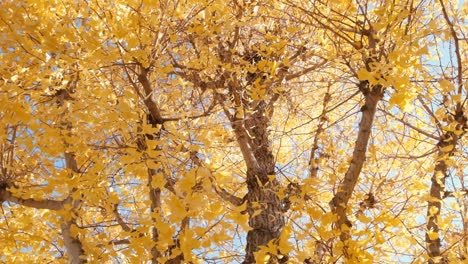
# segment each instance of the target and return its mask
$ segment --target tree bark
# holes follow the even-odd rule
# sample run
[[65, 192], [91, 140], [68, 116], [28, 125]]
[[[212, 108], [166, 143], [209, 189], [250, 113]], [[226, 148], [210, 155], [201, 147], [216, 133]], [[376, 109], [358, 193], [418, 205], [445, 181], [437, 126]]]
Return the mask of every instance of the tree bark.
[[[149, 118], [148, 122], [154, 127], [160, 126], [162, 127], [164, 123], [158, 104], [153, 99], [153, 89], [149, 77], [149, 71], [140, 65], [140, 73], [138, 76], [138, 80], [142, 86], [144, 98], [142, 98], [149, 113]], [[148, 168], [148, 180], [147, 184], [149, 189], [150, 208], [151, 213], [160, 213], [161, 207], [161, 189], [152, 187], [152, 183], [154, 175], [163, 172], [159, 169], [152, 169]], [[158, 258], [162, 257], [162, 252], [156, 247], [159, 240], [159, 231], [154, 225], [151, 232], [152, 234], [152, 240], [154, 244], [151, 250], [151, 263], [159, 263]], [[146, 140], [150, 140], [153, 139], [158, 140], [162, 137], [160, 132], [153, 135], [148, 135], [142, 136], [142, 143], [139, 147], [141, 151], [145, 151], [147, 148]], [[153, 223], [156, 224], [157, 219], [153, 217], [152, 218]], [[156, 147], [161, 150], [160, 146]]]
[[[153, 177], [158, 171], [153, 169], [148, 169], [148, 181], [149, 195], [151, 203], [150, 209], [151, 213], [160, 213], [161, 203], [161, 189], [159, 188], [153, 188], [151, 184]], [[158, 229], [154, 226], [152, 229], [152, 239], [155, 244], [154, 245], [151, 250], [151, 263], [158, 263], [158, 258], [161, 257], [161, 252], [157, 249], [157, 244], [159, 240], [159, 233]], [[157, 219], [153, 217], [152, 216], [152, 220], [155, 225], [157, 220]]]
[[[426, 238], [427, 251], [430, 258], [428, 261], [429, 264], [436, 264], [447, 263], [441, 253], [441, 239], [438, 237], [440, 229], [438, 221], [440, 217], [442, 195], [445, 191], [445, 183], [448, 173], [448, 166], [446, 161], [455, 151], [459, 138], [454, 132], [446, 132], [438, 142], [438, 147], [443, 148], [451, 145], [454, 147], [448, 152], [444, 152], [440, 149], [437, 155], [435, 168], [431, 178], [430, 197], [428, 201], [427, 213]], [[437, 234], [437, 238], [432, 239], [428, 232], [431, 232]]]
[[[79, 238], [71, 234], [71, 226], [76, 224], [76, 219], [73, 212], [78, 208], [81, 201], [77, 200], [69, 199], [69, 203], [72, 203], [72, 206], [70, 214], [70, 219], [64, 219], [64, 221], [61, 225], [61, 229], [64, 242], [70, 260], [68, 261], [72, 264], [78, 264], [87, 263], [82, 243]], [[71, 171], [69, 176], [80, 173], [74, 153], [65, 151], [65, 155], [66, 167]], [[72, 188], [72, 194], [78, 190], [76, 188]], [[64, 143], [68, 146], [68, 143]], [[68, 125], [71, 127], [71, 124]], [[72, 197], [72, 195], [69, 196]]]
[[8, 201], [21, 205], [37, 209], [44, 209], [53, 210], [57, 211], [62, 209], [65, 203], [69, 202], [69, 199], [65, 200], [59, 201], [47, 199], [40, 200], [30, 199], [32, 198], [25, 199], [18, 197], [17, 197], [5, 188], [0, 188], [0, 202], [7, 201]]
[[[468, 129], [467, 120], [464, 110], [464, 106], [465, 102], [461, 103], [463, 100], [456, 103], [454, 118], [462, 133], [458, 135], [450, 131], [444, 133], [443, 137], [439, 140], [438, 145], [441, 148], [451, 145], [454, 147], [448, 152], [444, 152], [439, 149], [433, 175], [431, 179], [430, 196], [428, 203], [427, 214], [428, 218], [426, 228], [426, 239], [427, 251], [430, 258], [428, 261], [429, 264], [447, 263], [448, 261], [441, 253], [441, 239], [437, 236], [434, 240], [429, 236], [429, 232], [433, 232], [438, 235], [440, 228], [438, 222], [440, 216], [442, 193], [446, 191], [444, 186], [448, 173], [448, 168], [446, 160], [454, 153], [459, 140]], [[451, 21], [443, 0], [438, 0], [441, 7], [443, 16], [448, 27], [454, 44], [454, 51], [457, 64], [456, 68], [457, 72], [456, 76], [457, 92], [459, 96], [463, 97], [463, 81], [464, 65], [462, 59], [462, 52], [460, 48], [460, 39], [457, 34], [454, 23]]]
[[[61, 228], [61, 232], [69, 259], [69, 263], [78, 264], [87, 263], [84, 249], [81, 240], [71, 232], [71, 227], [76, 224], [75, 211], [79, 208], [81, 201], [80, 199], [75, 200], [72, 198], [74, 193], [78, 191], [77, 187], [72, 187], [67, 199], [63, 202], [67, 204], [71, 204], [71, 210], [68, 212], [69, 216], [62, 219]], [[72, 94], [74, 94], [80, 77], [79, 78], [79, 72], [72, 76], [72, 80], [65, 89], [57, 90], [54, 99], [58, 107], [63, 106], [65, 102], [73, 99]], [[63, 142], [65, 149], [64, 158], [66, 167], [69, 173], [69, 177], [71, 178], [82, 173], [78, 165], [74, 151], [68, 151], [69, 146], [74, 143], [67, 141], [66, 137], [64, 137]], [[73, 125], [67, 117], [68, 109], [65, 109], [60, 116], [59, 131], [65, 134], [63, 136], [71, 137]], [[78, 65], [73, 65], [78, 68]]]
[[310, 178], [317, 178], [318, 171], [319, 169], [318, 158], [316, 155], [317, 151], [319, 148], [319, 138], [321, 134], [324, 130], [324, 126], [327, 120], [326, 113], [327, 115], [327, 106], [331, 98], [331, 96], [329, 92], [330, 87], [328, 87], [327, 91], [324, 96], [322, 108], [322, 112], [319, 117], [319, 123], [315, 132], [313, 143], [310, 156], [309, 167], [310, 172], [309, 175]]
[[61, 228], [62, 234], [69, 259], [69, 263], [72, 264], [82, 264], [87, 262], [84, 258], [80, 257], [85, 255], [85, 253], [83, 249], [81, 241], [73, 236], [71, 233], [71, 226], [73, 223], [73, 221], [64, 221], [66, 222], [62, 223]]
[[[431, 179], [430, 196], [428, 203], [427, 216], [428, 218], [426, 228], [427, 228], [426, 235], [426, 241], [428, 254], [430, 258], [428, 262], [430, 264], [442, 263], [441, 250], [441, 239], [438, 237], [433, 239], [429, 236], [429, 232], [439, 233], [438, 217], [440, 216], [442, 193], [444, 189], [443, 182], [445, 181], [446, 175], [447, 166], [445, 161], [438, 161]], [[430, 211], [435, 209], [437, 212], [433, 214]]]
[[362, 114], [362, 118], [359, 125], [358, 134], [353, 153], [351, 163], [346, 173], [343, 181], [339, 184], [337, 193], [334, 196], [330, 203], [331, 211], [337, 216], [337, 220], [334, 222], [334, 226], [341, 231], [340, 236], [340, 241], [344, 244], [343, 251], [346, 258], [350, 258], [350, 252], [348, 252], [347, 244], [350, 238], [350, 234], [349, 229], [352, 225], [347, 216], [346, 209], [347, 211], [348, 204], [357, 182], [364, 163], [367, 147], [378, 102], [380, 101], [383, 95], [383, 87], [379, 85], [370, 88], [367, 81], [361, 81], [359, 87], [365, 97], [365, 105], [361, 108]]
[[[247, 236], [246, 255], [243, 264], [258, 263], [263, 260], [256, 260], [254, 253], [258, 251], [261, 246], [266, 246], [270, 241], [278, 239], [285, 224], [284, 213], [281, 200], [278, 196], [279, 184], [275, 175], [275, 164], [274, 157], [270, 148], [267, 128], [269, 124], [269, 120], [265, 112], [266, 103], [262, 101], [258, 105], [255, 111], [247, 117], [241, 120], [236, 120], [231, 122], [239, 145], [247, 165], [247, 177], [246, 179], [248, 192], [246, 196], [247, 206], [247, 211], [249, 215], [249, 225], [252, 229], [248, 232]], [[276, 256], [270, 256], [271, 261], [278, 260]]]

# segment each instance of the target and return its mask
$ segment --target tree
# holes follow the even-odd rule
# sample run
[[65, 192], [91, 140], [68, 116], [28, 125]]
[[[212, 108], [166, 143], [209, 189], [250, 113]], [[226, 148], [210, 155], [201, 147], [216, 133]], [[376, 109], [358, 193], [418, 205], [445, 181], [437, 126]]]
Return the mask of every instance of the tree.
[[[7, 242], [1, 261], [92, 263], [96, 262], [135, 263], [238, 263], [427, 262], [458, 261], [466, 257], [464, 162], [466, 125], [465, 28], [466, 7], [443, 1], [237, 1], [131, 1], [38, 1], [30, 2], [4, 1], [1, 10], [1, 126], [0, 198], [2, 202], [1, 238]], [[430, 57], [441, 50], [454, 58], [448, 63], [441, 57]], [[455, 202], [449, 206], [442, 203], [443, 199]]]

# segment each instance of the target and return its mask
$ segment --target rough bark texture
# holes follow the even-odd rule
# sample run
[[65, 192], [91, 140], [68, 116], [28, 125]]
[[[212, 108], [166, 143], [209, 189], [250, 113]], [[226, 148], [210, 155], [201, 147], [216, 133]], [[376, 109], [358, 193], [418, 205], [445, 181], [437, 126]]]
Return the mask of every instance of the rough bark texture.
[[[427, 251], [430, 258], [428, 261], [429, 264], [447, 263], [448, 261], [446, 257], [441, 254], [441, 241], [439, 237], [435, 239], [430, 239], [429, 232], [439, 233], [439, 229], [438, 219], [440, 216], [442, 192], [445, 192], [445, 181], [447, 177], [448, 166], [445, 160], [449, 157], [454, 154], [457, 145], [460, 139], [468, 129], [467, 120], [464, 110], [465, 102], [459, 101], [456, 105], [453, 117], [457, 125], [459, 131], [463, 131], [458, 135], [450, 131], [446, 132], [438, 143], [438, 146], [442, 148], [453, 144], [452, 150], [448, 152], [439, 151], [437, 157], [435, 169], [431, 179], [430, 196], [427, 213], [428, 219], [426, 229], [427, 227], [426, 239]], [[445, 21], [450, 31], [450, 34], [454, 44], [454, 53], [457, 63], [457, 73], [454, 81], [457, 85], [457, 94], [463, 97], [464, 81], [463, 82], [464, 65], [462, 59], [462, 53], [459, 42], [463, 39], [458, 37], [456, 28], [449, 16], [444, 1], [440, 0], [439, 1]]]
[[[265, 102], [260, 102], [253, 113], [246, 118], [233, 122], [233, 127], [239, 144], [247, 164], [247, 184], [248, 192], [246, 196], [247, 205], [247, 209], [249, 216], [249, 225], [252, 229], [247, 234], [246, 256], [243, 264], [258, 263], [255, 259], [254, 253], [259, 250], [259, 246], [266, 246], [270, 241], [278, 239], [285, 224], [283, 213], [282, 202], [276, 193], [279, 188], [279, 183], [276, 179], [275, 174], [275, 164], [274, 157], [271, 151], [267, 128], [269, 123], [268, 117], [265, 113]], [[271, 261], [279, 261], [276, 256], [271, 256]]]
[[[270, 146], [267, 129], [273, 112], [273, 106], [280, 95], [273, 92], [274, 86], [285, 80], [290, 80], [298, 77], [322, 66], [324, 62], [294, 74], [288, 74], [288, 67], [281, 67], [277, 74], [276, 78], [269, 78], [268, 73], [260, 71], [254, 72], [249, 72], [244, 76], [228, 70], [221, 72], [213, 78], [201, 78], [201, 72], [191, 70], [173, 60], [173, 66], [183, 70], [176, 74], [198, 87], [202, 93], [209, 89], [213, 91], [215, 101], [222, 105], [225, 113], [229, 119], [238, 144], [247, 168], [246, 178], [247, 188], [247, 193], [243, 200], [247, 202], [247, 212], [249, 216], [249, 225], [252, 229], [247, 234], [246, 256], [243, 263], [260, 263], [264, 260], [255, 260], [255, 252], [259, 250], [260, 246], [265, 246], [271, 241], [276, 243], [285, 224], [284, 213], [287, 208], [277, 194], [280, 186], [275, 174], [275, 161]], [[256, 64], [264, 58], [253, 48], [245, 45], [242, 60], [250, 63], [257, 69]], [[218, 56], [222, 62], [230, 64], [237, 60], [221, 43], [218, 48]], [[255, 81], [255, 86], [260, 85], [265, 92], [264, 98], [252, 98], [248, 91], [248, 87], [252, 87]], [[243, 201], [222, 190], [216, 190], [220, 196], [234, 204], [238, 204]], [[285, 262], [288, 258], [285, 251], [280, 253], [285, 257], [278, 258], [279, 253], [270, 255], [270, 262]], [[302, 48], [291, 58], [292, 62], [306, 50]], [[229, 46], [236, 45], [239, 35], [237, 34]], [[225, 88], [226, 93], [217, 91], [220, 87]]]
[[[460, 137], [452, 132], [446, 132], [439, 141], [438, 145], [441, 149], [451, 145], [454, 147], [448, 152], [444, 152], [440, 150], [437, 155], [435, 168], [431, 178], [430, 197], [428, 201], [427, 216], [428, 217], [426, 226], [427, 230], [426, 235], [426, 239], [427, 251], [430, 258], [428, 261], [429, 264], [436, 264], [447, 263], [447, 261], [441, 253], [441, 239], [438, 237], [432, 240], [428, 232], [439, 234], [440, 229], [438, 221], [442, 207], [441, 205], [441, 201], [445, 192], [445, 181], [448, 175], [448, 167], [446, 161], [449, 157], [453, 155]], [[465, 123], [466, 121], [462, 116], [457, 121]]]
[[[430, 199], [428, 202], [428, 207], [427, 214], [428, 218], [427, 223], [427, 231], [430, 232], [439, 233], [438, 216], [440, 215], [441, 205], [442, 196], [441, 195], [444, 189], [444, 184], [446, 176], [447, 166], [445, 161], [442, 160], [437, 162], [434, 172], [431, 179], [430, 195]], [[426, 233], [426, 241], [428, 254], [431, 259], [427, 262], [431, 264], [439, 263], [443, 263], [441, 256], [441, 241], [439, 237], [435, 239], [431, 239], [428, 233]], [[430, 212], [435, 209], [438, 211], [434, 214]], [[444, 153], [439, 153], [438, 157], [440, 157]]]
[[[149, 190], [150, 208], [150, 213], [159, 213], [161, 206], [161, 188], [154, 188], [152, 185], [153, 177], [161, 171], [157, 169], [148, 169], [148, 180], [147, 185]], [[151, 263], [159, 263], [158, 260], [163, 254], [157, 249], [157, 244], [159, 240], [159, 232], [156, 227], [152, 227], [152, 232], [151, 230], [152, 237], [152, 241], [155, 243], [151, 249]], [[142, 144], [140, 144], [139, 148], [142, 152], [147, 149], [146, 139], [150, 137], [154, 139], [155, 136], [158, 140], [160, 137], [160, 133], [154, 135], [150, 135], [142, 136]], [[157, 219], [153, 217], [152, 218], [153, 223], [156, 224]]]
[[330, 203], [331, 210], [338, 217], [334, 224], [336, 228], [341, 230], [340, 239], [344, 244], [344, 254], [348, 259], [350, 256], [346, 246], [347, 242], [350, 238], [349, 229], [351, 227], [351, 223], [348, 219], [346, 211], [348, 206], [348, 204], [357, 182], [365, 160], [365, 156], [368, 143], [371, 132], [372, 125], [375, 115], [377, 105], [383, 94], [383, 88], [379, 85], [375, 86], [370, 89], [367, 81], [361, 81], [359, 87], [365, 97], [365, 105], [361, 108], [362, 114], [362, 118], [360, 122], [358, 134], [353, 153], [351, 162], [343, 180], [338, 187], [338, 191], [334, 196]]
[[[160, 212], [161, 202], [161, 189], [159, 188], [152, 188], [151, 183], [155, 174], [159, 172], [156, 171], [158, 170], [148, 169], [148, 179], [149, 195], [151, 203], [151, 207], [150, 209], [151, 213], [158, 213]], [[159, 233], [157, 228], [153, 226], [152, 231], [152, 239], [155, 244], [152, 248], [151, 251], [151, 259], [152, 263], [158, 263], [158, 258], [161, 257], [161, 254], [157, 248], [157, 243], [159, 240]], [[152, 218], [154, 224], [157, 220], [155, 218]]]

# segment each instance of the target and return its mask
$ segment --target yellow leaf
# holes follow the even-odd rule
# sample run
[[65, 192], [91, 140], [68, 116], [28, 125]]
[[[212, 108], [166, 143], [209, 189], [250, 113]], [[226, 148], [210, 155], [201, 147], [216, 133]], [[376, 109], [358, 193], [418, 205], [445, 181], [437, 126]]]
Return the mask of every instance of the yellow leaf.
[[207, 178], [211, 176], [211, 172], [208, 168], [204, 167], [199, 167], [197, 171], [197, 176], [201, 178]]
[[73, 225], [70, 225], [70, 234], [73, 236], [75, 236], [79, 234], [80, 230], [75, 224], [71, 224]]
[[436, 20], [431, 20], [429, 23], [429, 27], [432, 31], [436, 31], [438, 29], [439, 23], [438, 24]]
[[159, 216], [156, 216], [157, 220], [156, 222], [155, 220], [155, 226], [158, 230], [159, 234], [159, 243], [163, 245], [164, 246], [165, 246], [169, 245], [167, 244], [172, 242], [172, 237], [174, 232], [174, 228], [169, 224], [164, 222]]
[[221, 232], [217, 233], [215, 233], [212, 237], [212, 242], [217, 243], [225, 241], [232, 239], [233, 238], [229, 235], [225, 233]]
[[375, 237], [377, 243], [379, 244], [383, 244], [386, 240], [384, 236], [380, 233], [380, 232], [376, 234]]
[[291, 251], [292, 250], [292, 246], [289, 241], [290, 236], [292, 231], [290, 226], [286, 226], [283, 230], [280, 236], [279, 242], [278, 244], [278, 248], [281, 253], [285, 254]]
[[248, 222], [249, 217], [247, 213], [245, 211], [247, 207], [247, 202], [245, 202], [240, 206], [236, 207], [228, 214], [229, 218], [233, 220], [236, 224], [240, 225], [243, 229], [247, 231], [251, 229], [247, 224]]
[[268, 61], [264, 60], [260, 60], [262, 61], [259, 61], [257, 65], [259, 70], [264, 71], [264, 70], [267, 65]]
[[428, 53], [428, 48], [426, 45], [424, 46], [418, 50], [416, 51], [414, 55], [419, 56], [424, 55]]
[[260, 215], [258, 214], [262, 214], [260, 213], [264, 210], [262, 209], [258, 209], [254, 211], [251, 217], [253, 218], [254, 217]]
[[206, 212], [204, 215], [205, 219], [210, 220], [212, 220], [219, 216], [225, 207], [222, 203], [218, 202], [215, 202], [209, 205], [209, 210], [206, 210]]
[[361, 213], [362, 214], [359, 214], [357, 218], [358, 218], [358, 220], [364, 223], [369, 223], [371, 220], [371, 218], [366, 216], [365, 215]]
[[452, 100], [457, 103], [461, 102], [461, 95], [459, 94], [455, 94], [457, 95], [451, 95]]
[[178, 183], [177, 185], [183, 193], [184, 192], [190, 192], [193, 187], [196, 183], [196, 176], [194, 172], [192, 171], [188, 171], [184, 176]]
[[161, 165], [153, 160], [147, 160], [147, 165], [149, 169], [160, 169], [161, 167]]
[[179, 198], [174, 196], [170, 196], [172, 197], [167, 201], [168, 209], [169, 216], [173, 222], [178, 222], [182, 219], [187, 215], [187, 210], [186, 212], [185, 206]]
[[454, 149], [454, 145], [448, 145], [444, 147], [442, 147], [439, 149], [443, 152], [449, 152], [453, 150]]
[[442, 80], [438, 82], [440, 83], [439, 84], [443, 92], [449, 92], [454, 90], [454, 86], [450, 81], [446, 80]]
[[257, 263], [268, 263], [269, 260], [271, 255], [267, 254], [266, 250], [261, 250], [254, 253], [255, 259]]
[[154, 175], [153, 174], [151, 181], [151, 187], [154, 189], [160, 188], [160, 189], [164, 187], [167, 181], [166, 180], [164, 177], [163, 173], [158, 173]]
[[108, 201], [113, 204], [118, 204], [119, 202], [119, 198], [118, 194], [114, 191], [115, 192], [111, 192], [109, 198], [109, 200]]
[[357, 73], [359, 81], [360, 80], [368, 80], [372, 78], [373, 78], [373, 74], [370, 72], [369, 72], [364, 68], [360, 69]]
[[437, 207], [433, 206], [431, 206], [429, 210], [429, 212], [431, 216], [436, 215], [439, 210]]
[[130, 155], [125, 155], [120, 157], [120, 161], [125, 164], [127, 164], [131, 163], [135, 161], [135, 157]]
[[278, 62], [274, 61], [271, 66], [270, 73], [271, 76], [275, 76], [276, 68], [277, 70], [277, 63]]
[[407, 94], [402, 92], [397, 92], [397, 93], [393, 95], [389, 101], [390, 105], [394, 105], [393, 104], [397, 105], [401, 109], [405, 111], [409, 111], [412, 109], [412, 105]]
[[437, 232], [432, 231], [428, 231], [428, 233], [427, 233], [430, 239], [432, 240], [436, 240], [439, 236]]
[[291, 27], [287, 27], [286, 29], [289, 33], [294, 34], [301, 30], [301, 28], [299, 27], [289, 26]]
[[331, 212], [329, 212], [327, 213], [322, 216], [322, 223], [325, 225], [332, 223], [334, 221], [336, 221], [337, 217], [336, 215]]

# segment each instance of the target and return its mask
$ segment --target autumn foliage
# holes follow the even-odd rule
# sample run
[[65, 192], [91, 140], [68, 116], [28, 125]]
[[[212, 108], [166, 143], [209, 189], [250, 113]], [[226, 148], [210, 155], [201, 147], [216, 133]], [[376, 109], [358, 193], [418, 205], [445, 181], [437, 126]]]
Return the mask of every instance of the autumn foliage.
[[457, 0], [336, 1], [318, 0], [212, 0], [208, 1], [144, 0], [5, 0], [0, 3], [0, 229], [1, 263], [372, 263], [461, 263], [468, 258], [468, 179], [467, 122], [468, 4]]

